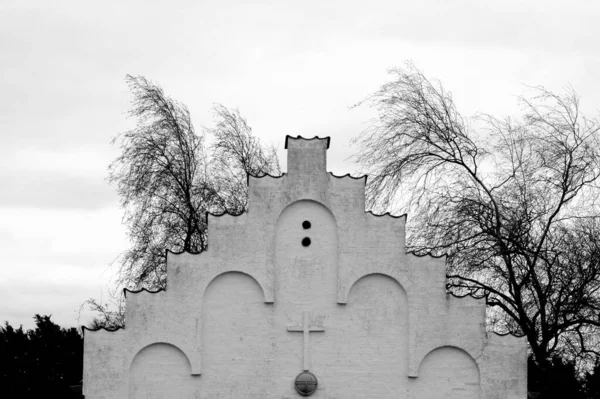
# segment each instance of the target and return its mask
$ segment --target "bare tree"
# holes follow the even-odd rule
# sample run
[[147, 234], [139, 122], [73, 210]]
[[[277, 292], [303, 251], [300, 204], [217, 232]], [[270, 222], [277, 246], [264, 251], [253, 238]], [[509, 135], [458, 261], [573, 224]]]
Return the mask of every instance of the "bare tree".
[[[159, 86], [140, 76], [136, 77], [127, 75], [127, 81], [134, 97], [130, 115], [139, 121], [136, 128], [118, 135], [112, 142], [121, 148], [121, 154], [109, 167], [109, 182], [115, 184], [125, 212], [124, 219], [132, 246], [122, 254], [117, 281], [118, 286], [135, 289], [146, 288], [152, 290], [166, 288], [166, 251], [198, 253], [206, 249], [208, 244], [206, 217], [207, 212], [240, 214], [248, 209], [247, 175], [282, 174], [274, 147], [262, 145], [238, 110], [229, 109], [219, 104], [214, 105], [215, 127], [204, 129], [200, 135], [196, 134], [187, 107], [169, 98]], [[100, 316], [90, 324], [90, 328], [115, 328], [124, 325], [124, 306], [122, 295], [116, 302], [116, 309], [92, 298], [84, 303]], [[212, 145], [207, 146], [204, 132], [215, 137]]]
[[123, 254], [120, 283], [125, 286], [156, 288], [164, 288], [166, 284], [165, 259], [165, 250], [199, 252], [206, 247], [206, 223], [204, 215], [211, 205], [212, 193], [206, 173], [207, 163], [204, 148], [204, 137], [196, 135], [188, 109], [166, 96], [161, 88], [142, 77], [135, 77], [128, 75], [127, 80], [134, 97], [133, 107], [129, 114], [138, 119], [137, 128], [118, 135], [113, 141], [121, 147], [121, 154], [109, 167], [109, 181], [115, 184], [125, 211], [124, 223], [128, 226], [132, 247]]
[[248, 205], [247, 176], [280, 175], [281, 171], [276, 151], [273, 146], [266, 147], [262, 145], [257, 137], [252, 135], [252, 130], [240, 113], [238, 109], [229, 109], [217, 103], [213, 108], [215, 127], [205, 129], [207, 133], [215, 141], [211, 146], [211, 173], [213, 185], [218, 197], [218, 204], [222, 210], [234, 214], [238, 214], [246, 210]]
[[104, 302], [100, 299], [91, 298], [85, 301], [81, 306], [79, 312], [81, 318], [81, 313], [86, 306], [92, 311], [98, 315], [86, 325], [88, 329], [95, 330], [102, 328], [110, 330], [115, 330], [124, 326], [125, 322], [125, 303], [122, 293], [118, 293], [117, 291], [112, 291], [108, 293], [110, 298], [108, 302]]
[[367, 198], [371, 207], [397, 210], [400, 206], [409, 212], [407, 247], [416, 253], [447, 254], [448, 290], [455, 294], [487, 298], [488, 316], [496, 332], [526, 336], [537, 362], [544, 367], [554, 354], [581, 359], [598, 357], [600, 352], [600, 229], [597, 183], [600, 175], [599, 121], [581, 116], [578, 96], [570, 89], [562, 96], [539, 87], [532, 89], [534, 94], [520, 99], [524, 112], [521, 119], [499, 119], [489, 115], [479, 115], [471, 121], [463, 118], [457, 110], [451, 96], [439, 82], [431, 82], [410, 63], [407, 68], [391, 70], [396, 79], [385, 84], [364, 102], [376, 108], [379, 116], [370, 127], [353, 142], [359, 148], [356, 157], [369, 174]]

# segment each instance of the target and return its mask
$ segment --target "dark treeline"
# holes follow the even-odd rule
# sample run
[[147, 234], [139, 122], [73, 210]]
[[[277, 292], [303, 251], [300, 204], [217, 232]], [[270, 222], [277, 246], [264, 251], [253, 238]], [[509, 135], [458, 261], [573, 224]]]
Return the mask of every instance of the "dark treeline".
[[600, 398], [600, 362], [593, 369], [579, 376], [574, 362], [570, 362], [555, 356], [550, 363], [551, 367], [547, 369], [541, 369], [530, 355], [528, 359], [528, 385], [529, 397], [533, 399], [561, 399], [565, 398], [574, 399], [595, 399]]
[[81, 385], [83, 366], [83, 338], [75, 328], [65, 329], [51, 321], [51, 316], [41, 316], [36, 314], [34, 318], [36, 325], [35, 329], [24, 331], [22, 327], [15, 328], [7, 322], [0, 329], [0, 397], [9, 398], [80, 398], [81, 396], [73, 392], [69, 386]]

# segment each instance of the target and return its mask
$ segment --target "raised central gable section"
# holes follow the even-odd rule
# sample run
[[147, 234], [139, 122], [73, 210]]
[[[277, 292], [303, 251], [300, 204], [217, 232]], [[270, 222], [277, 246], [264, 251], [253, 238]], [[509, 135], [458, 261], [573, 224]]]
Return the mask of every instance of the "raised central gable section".
[[288, 174], [287, 179], [288, 185], [287, 190], [295, 197], [300, 199], [300, 197], [315, 199], [322, 202], [326, 195], [325, 191], [328, 187], [328, 175], [326, 171], [326, 151], [329, 146], [329, 138], [321, 139], [317, 137], [309, 140], [301, 138], [293, 138], [287, 135], [286, 140]]
[[284, 302], [298, 305], [316, 303], [334, 305], [336, 301], [338, 238], [338, 229], [334, 216], [326, 207], [319, 203], [311, 200], [301, 200], [293, 203], [284, 209], [278, 220], [276, 231], [276, 255], [275, 259], [276, 273], [276, 294], [275, 299], [278, 305]]
[[312, 139], [305, 139], [300, 137], [294, 138], [290, 136], [286, 136], [285, 149], [287, 150], [288, 170], [288, 175], [295, 177], [302, 175], [314, 175], [316, 173], [326, 174], [326, 151], [329, 147], [330, 137], [322, 138], [316, 137]]

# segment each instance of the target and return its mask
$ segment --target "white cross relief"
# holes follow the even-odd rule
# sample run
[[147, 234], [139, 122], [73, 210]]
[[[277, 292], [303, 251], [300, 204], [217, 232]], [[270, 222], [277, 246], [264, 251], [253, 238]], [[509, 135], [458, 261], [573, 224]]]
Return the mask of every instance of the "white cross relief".
[[303, 311], [303, 324], [301, 325], [288, 326], [287, 329], [288, 332], [303, 332], [304, 343], [303, 348], [303, 371], [309, 371], [310, 359], [309, 334], [311, 332], [323, 332], [326, 330], [322, 327], [318, 326], [309, 326], [309, 315], [310, 315], [308, 311]]

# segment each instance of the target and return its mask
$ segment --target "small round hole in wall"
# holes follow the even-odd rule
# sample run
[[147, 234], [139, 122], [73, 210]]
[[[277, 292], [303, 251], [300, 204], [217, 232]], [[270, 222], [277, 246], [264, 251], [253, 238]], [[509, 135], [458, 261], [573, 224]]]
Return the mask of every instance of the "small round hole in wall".
[[311, 243], [311, 241], [309, 237], [306, 237], [302, 239], [302, 244], [304, 247], [308, 247]]
[[303, 221], [302, 226], [305, 229], [310, 229], [311, 227], [311, 222], [309, 221]]

